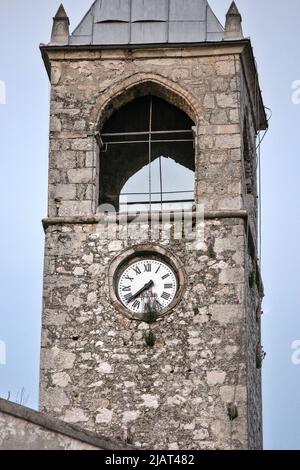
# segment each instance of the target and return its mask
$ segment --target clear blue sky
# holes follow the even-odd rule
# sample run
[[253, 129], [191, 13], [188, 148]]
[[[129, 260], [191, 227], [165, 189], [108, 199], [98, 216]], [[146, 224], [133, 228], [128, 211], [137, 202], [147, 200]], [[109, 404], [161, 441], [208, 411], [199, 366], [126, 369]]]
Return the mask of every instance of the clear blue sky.
[[[7, 349], [7, 365], [0, 365], [0, 396], [6, 397], [8, 390], [14, 400], [23, 386], [28, 396], [27, 406], [38, 407], [38, 375], [44, 238], [40, 220], [46, 216], [49, 103], [49, 84], [39, 52], [38, 44], [49, 40], [53, 16], [59, 6], [60, 0], [0, 0], [0, 80], [5, 81], [7, 90], [6, 105], [0, 105], [0, 151], [1, 161], [0, 180], [1, 229], [0, 237], [0, 340], [5, 341]], [[263, 271], [266, 294], [263, 327], [263, 343], [268, 354], [263, 368], [264, 396], [264, 428], [266, 449], [300, 449], [300, 366], [292, 365], [292, 343], [300, 338], [300, 321], [299, 272], [300, 264], [299, 243], [300, 213], [298, 192], [300, 176], [299, 141], [300, 127], [300, 106], [292, 103], [292, 82], [300, 79], [300, 0], [236, 0], [242, 15], [245, 36], [251, 36], [258, 65], [265, 103], [273, 112], [270, 130], [264, 142], [262, 152], [263, 190]], [[74, 28], [91, 4], [93, 0], [65, 0], [64, 4]], [[222, 23], [230, 0], [211, 0], [210, 3]]]

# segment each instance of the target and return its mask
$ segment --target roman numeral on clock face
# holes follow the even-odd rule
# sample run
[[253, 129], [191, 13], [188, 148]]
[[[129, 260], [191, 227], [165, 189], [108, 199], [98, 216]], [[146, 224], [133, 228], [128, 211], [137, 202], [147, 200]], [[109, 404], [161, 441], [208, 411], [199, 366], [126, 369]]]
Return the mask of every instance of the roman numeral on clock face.
[[130, 281], [131, 283], [134, 279], [130, 277], [127, 275], [126, 274], [125, 279]]
[[136, 299], [132, 306], [134, 308], [139, 308], [140, 306], [140, 302], [137, 300]]
[[163, 280], [167, 279], [170, 275], [171, 274], [166, 274], [163, 276], [162, 277]]
[[170, 284], [164, 284], [164, 289], [172, 289], [173, 288], [173, 284], [169, 283]]
[[151, 272], [151, 269], [152, 267], [150, 263], [146, 263], [148, 264], [144, 264], [145, 273], [146, 272]]
[[141, 271], [139, 267], [137, 266], [138, 267], [133, 267], [133, 269], [137, 275], [141, 274]]
[[127, 292], [131, 292], [131, 287], [130, 286], [126, 287], [128, 286], [124, 287], [122, 287], [122, 291]]
[[161, 299], [162, 298], [165, 300], [170, 300], [168, 299], [172, 296], [166, 292], [162, 292], [164, 293], [161, 295]]
[[126, 295], [125, 294], [124, 298], [126, 302], [129, 302], [130, 301], [132, 297], [131, 293]]

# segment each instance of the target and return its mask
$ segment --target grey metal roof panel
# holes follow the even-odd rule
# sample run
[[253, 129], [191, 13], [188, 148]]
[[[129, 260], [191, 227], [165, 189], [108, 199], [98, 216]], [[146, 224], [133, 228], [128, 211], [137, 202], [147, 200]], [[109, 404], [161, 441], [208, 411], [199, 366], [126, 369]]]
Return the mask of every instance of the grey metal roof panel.
[[223, 33], [224, 35], [224, 28], [216, 17], [211, 8], [208, 4], [207, 7], [207, 32], [210, 33]]
[[207, 2], [199, 0], [170, 0], [170, 21], [177, 21], [192, 20], [205, 21], [206, 16], [206, 12]]
[[81, 45], [92, 44], [96, 45], [149, 44], [177, 43], [184, 42], [188, 43], [212, 41], [222, 41], [224, 37], [224, 29], [214, 14], [206, 0], [96, 0], [70, 38], [70, 45]]
[[131, 35], [131, 43], [136, 44], [150, 44], [154, 42], [159, 43], [165, 43], [167, 39], [167, 22], [153, 22], [145, 23], [147, 22], [137, 23], [137, 22], [132, 24]]
[[105, 45], [112, 44], [112, 45], [119, 44], [128, 44], [130, 37], [130, 27], [129, 23], [99, 23], [94, 25], [94, 29], [93, 40], [92, 44], [101, 44]]
[[193, 22], [189, 21], [179, 21], [177, 22], [170, 22], [169, 33], [169, 43], [179, 43], [202, 42], [206, 41], [206, 22], [196, 21]]
[[163, 21], [168, 22], [168, 0], [132, 0], [132, 13], [131, 20], [132, 22], [141, 21]]
[[82, 35], [83, 36], [71, 36], [70, 40], [69, 41], [69, 45], [81, 45], [79, 46], [86, 45], [90, 45], [91, 43], [91, 37], [90, 35], [86, 36]]
[[99, 22], [112, 21], [125, 21], [130, 22], [130, 14], [131, 0], [101, 0], [94, 5], [94, 13], [95, 23]]
[[92, 13], [92, 11], [89, 11], [85, 17], [75, 30], [72, 35], [73, 36], [91, 36], [91, 24], [93, 24], [94, 20]]
[[207, 33], [206, 41], [209, 42], [216, 42], [223, 41], [224, 37], [224, 33]]
[[[89, 36], [89, 40], [88, 43], [91, 43], [92, 39], [93, 28], [94, 22], [94, 4], [86, 14], [79, 24], [75, 29], [69, 39], [69, 43], [73, 45], [73, 40], [76, 36], [77, 40], [76, 41], [79, 45], [78, 41], [78, 38], [83, 37]], [[84, 45], [87, 42], [83, 42]]]

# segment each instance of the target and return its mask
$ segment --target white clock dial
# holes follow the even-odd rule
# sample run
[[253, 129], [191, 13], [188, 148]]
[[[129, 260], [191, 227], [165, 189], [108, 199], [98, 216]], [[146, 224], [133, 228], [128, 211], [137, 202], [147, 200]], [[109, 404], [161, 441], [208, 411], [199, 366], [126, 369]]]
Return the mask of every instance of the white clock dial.
[[154, 305], [158, 311], [164, 311], [172, 302], [177, 293], [178, 285], [177, 278], [171, 267], [166, 263], [156, 259], [146, 258], [138, 261], [134, 262], [124, 269], [119, 279], [117, 287], [119, 299], [126, 308], [132, 312], [137, 313], [143, 313], [147, 304]]

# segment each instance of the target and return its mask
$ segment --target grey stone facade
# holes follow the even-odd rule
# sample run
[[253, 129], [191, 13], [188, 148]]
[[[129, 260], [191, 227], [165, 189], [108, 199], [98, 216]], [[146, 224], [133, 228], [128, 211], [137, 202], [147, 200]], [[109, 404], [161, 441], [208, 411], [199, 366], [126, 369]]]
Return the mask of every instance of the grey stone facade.
[[[48, 218], [44, 222], [46, 235], [41, 373], [41, 409], [48, 414], [141, 447], [155, 449], [259, 449], [262, 445], [260, 371], [256, 366], [257, 346], [260, 340], [260, 318], [258, 314], [262, 291], [257, 263], [256, 176], [252, 160], [245, 171], [244, 123], [247, 122], [250, 149], [255, 149], [255, 133], [266, 125], [257, 79], [250, 41], [242, 40], [213, 44], [201, 44], [183, 47], [111, 48], [87, 48], [43, 46], [42, 51], [51, 79], [51, 105]], [[184, 110], [195, 123], [196, 201], [205, 205], [205, 244], [200, 248], [187, 239], [177, 240], [171, 237], [152, 241], [147, 225], [138, 240], [132, 236], [127, 239], [105, 240], [99, 233], [99, 220], [96, 214], [98, 202], [100, 162], [97, 133], [111, 113], [136, 97], [148, 93], [155, 94]], [[151, 326], [157, 339], [153, 349], [145, 344], [144, 333], [151, 327], [144, 323], [129, 320], [114, 308], [110, 298], [108, 270], [114, 258], [128, 248], [149, 241], [165, 248], [176, 256], [186, 275], [186, 283], [182, 299], [172, 312]], [[253, 170], [253, 187], [247, 190], [247, 179]], [[237, 409], [238, 415], [234, 420], [229, 409]]]

